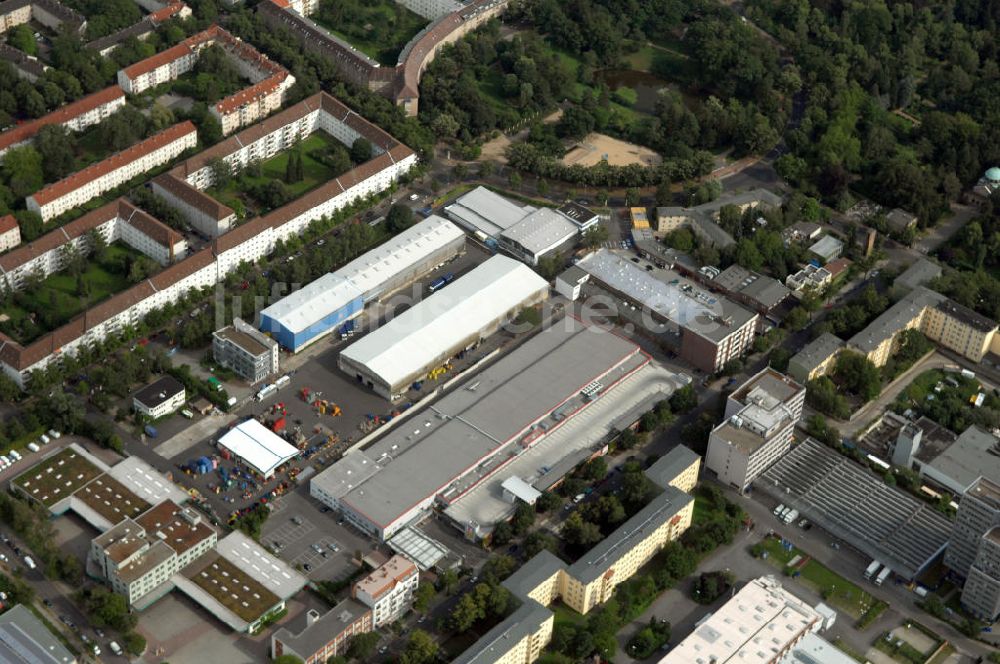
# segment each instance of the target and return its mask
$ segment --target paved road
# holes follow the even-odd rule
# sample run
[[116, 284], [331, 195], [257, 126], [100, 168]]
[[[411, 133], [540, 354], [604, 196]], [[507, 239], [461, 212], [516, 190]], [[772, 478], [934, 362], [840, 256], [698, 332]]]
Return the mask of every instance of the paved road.
[[931, 254], [946, 242], [966, 224], [977, 215], [978, 211], [974, 207], [953, 203], [951, 206], [952, 216], [940, 222], [928, 230], [926, 234], [914, 242], [913, 249], [923, 254]]

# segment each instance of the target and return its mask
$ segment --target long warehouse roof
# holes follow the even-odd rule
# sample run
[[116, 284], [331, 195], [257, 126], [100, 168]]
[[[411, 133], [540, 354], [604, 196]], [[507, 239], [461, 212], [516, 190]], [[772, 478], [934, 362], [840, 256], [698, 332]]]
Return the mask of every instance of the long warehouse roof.
[[368, 369], [392, 387], [422, 370], [463, 339], [470, 337], [522, 303], [548, 290], [548, 283], [525, 265], [513, 259], [499, 255], [491, 258], [447, 287], [422, 301], [380, 328], [367, 335], [344, 350], [341, 356]]
[[340, 269], [336, 273], [346, 278], [360, 290], [367, 301], [374, 294], [379, 293], [387, 281], [418, 264], [429, 256], [455, 242], [464, 241], [465, 234], [458, 226], [446, 219], [432, 214], [426, 219], [352, 261]]
[[293, 333], [301, 332], [320, 320], [343, 307], [350, 302], [361, 297], [361, 292], [348, 280], [336, 273], [330, 273], [323, 276], [266, 308], [261, 313], [261, 317], [269, 317]]
[[261, 312], [294, 333], [299, 332], [343, 307], [360, 296], [366, 300], [379, 292], [387, 282], [453, 242], [464, 240], [464, 232], [453, 223], [438, 216], [431, 216], [354, 260], [335, 272], [323, 276], [266, 308]]
[[[626, 362], [641, 351], [633, 342], [568, 317], [557, 325], [546, 329], [491, 366], [467, 380], [466, 388], [452, 391], [362, 452], [352, 452], [311, 480], [381, 526], [389, 526], [419, 502], [440, 491], [504, 444], [512, 444], [538, 421], [544, 419], [595, 380], [611, 386], [627, 369]], [[362, 453], [364, 460], [351, 460]]]

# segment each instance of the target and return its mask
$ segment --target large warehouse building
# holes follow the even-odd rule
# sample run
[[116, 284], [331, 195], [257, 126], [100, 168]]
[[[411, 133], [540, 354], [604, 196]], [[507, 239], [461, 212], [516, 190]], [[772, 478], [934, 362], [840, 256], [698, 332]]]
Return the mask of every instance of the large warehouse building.
[[405, 393], [411, 384], [461, 351], [493, 333], [510, 314], [545, 299], [548, 294], [548, 283], [525, 265], [504, 256], [494, 256], [444, 289], [424, 300], [348, 347], [340, 354], [338, 362], [341, 369], [389, 400]]
[[578, 420], [593, 423], [592, 412], [607, 400], [617, 399], [618, 389], [649, 364], [649, 358], [632, 342], [569, 317], [540, 333], [488, 368], [467, 380], [465, 387], [451, 392], [366, 449], [350, 453], [311, 481], [311, 495], [341, 513], [361, 530], [385, 540], [407, 525], [424, 517], [437, 499], [442, 505], [451, 504], [494, 475], [509, 472], [512, 462], [531, 452], [565, 427], [575, 427]]
[[339, 270], [324, 276], [266, 308], [261, 312], [261, 330], [270, 333], [283, 347], [295, 352], [332, 331], [343, 322], [359, 315], [367, 302], [388, 295], [425, 274], [441, 263], [460, 253], [464, 247], [465, 236], [458, 227], [443, 218], [431, 216], [356, 259]]

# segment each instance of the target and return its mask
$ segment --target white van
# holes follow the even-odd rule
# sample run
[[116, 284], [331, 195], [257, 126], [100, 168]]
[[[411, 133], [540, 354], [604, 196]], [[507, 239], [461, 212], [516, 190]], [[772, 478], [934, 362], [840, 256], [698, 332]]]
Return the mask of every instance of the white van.
[[28, 449], [32, 452], [36, 452], [36, 453], [40, 451], [40, 448], [37, 443], [33, 442], [30, 442], [27, 446]]
[[28, 568], [33, 570], [36, 569], [36, 565], [32, 558], [29, 556], [25, 556], [24, 561]]
[[21, 454], [15, 450], [11, 450], [8, 454], [15, 462], [21, 460], [22, 458]]
[[116, 641], [112, 641], [108, 644], [109, 648], [114, 654], [119, 656], [122, 655], [122, 649]]
[[61, 433], [53, 429], [49, 429], [51, 430], [48, 430], [48, 435], [53, 439], [58, 439], [61, 437]]
[[41, 441], [43, 445], [48, 445], [51, 441], [51, 440], [46, 434], [42, 434], [40, 437]]

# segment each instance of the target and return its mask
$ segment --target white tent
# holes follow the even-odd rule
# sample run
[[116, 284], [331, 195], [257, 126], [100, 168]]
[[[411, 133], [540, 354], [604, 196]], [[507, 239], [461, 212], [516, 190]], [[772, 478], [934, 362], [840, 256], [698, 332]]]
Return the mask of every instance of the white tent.
[[275, 469], [300, 454], [299, 450], [265, 427], [255, 419], [250, 419], [235, 427], [219, 439], [219, 444], [243, 460], [266, 479], [273, 476]]

